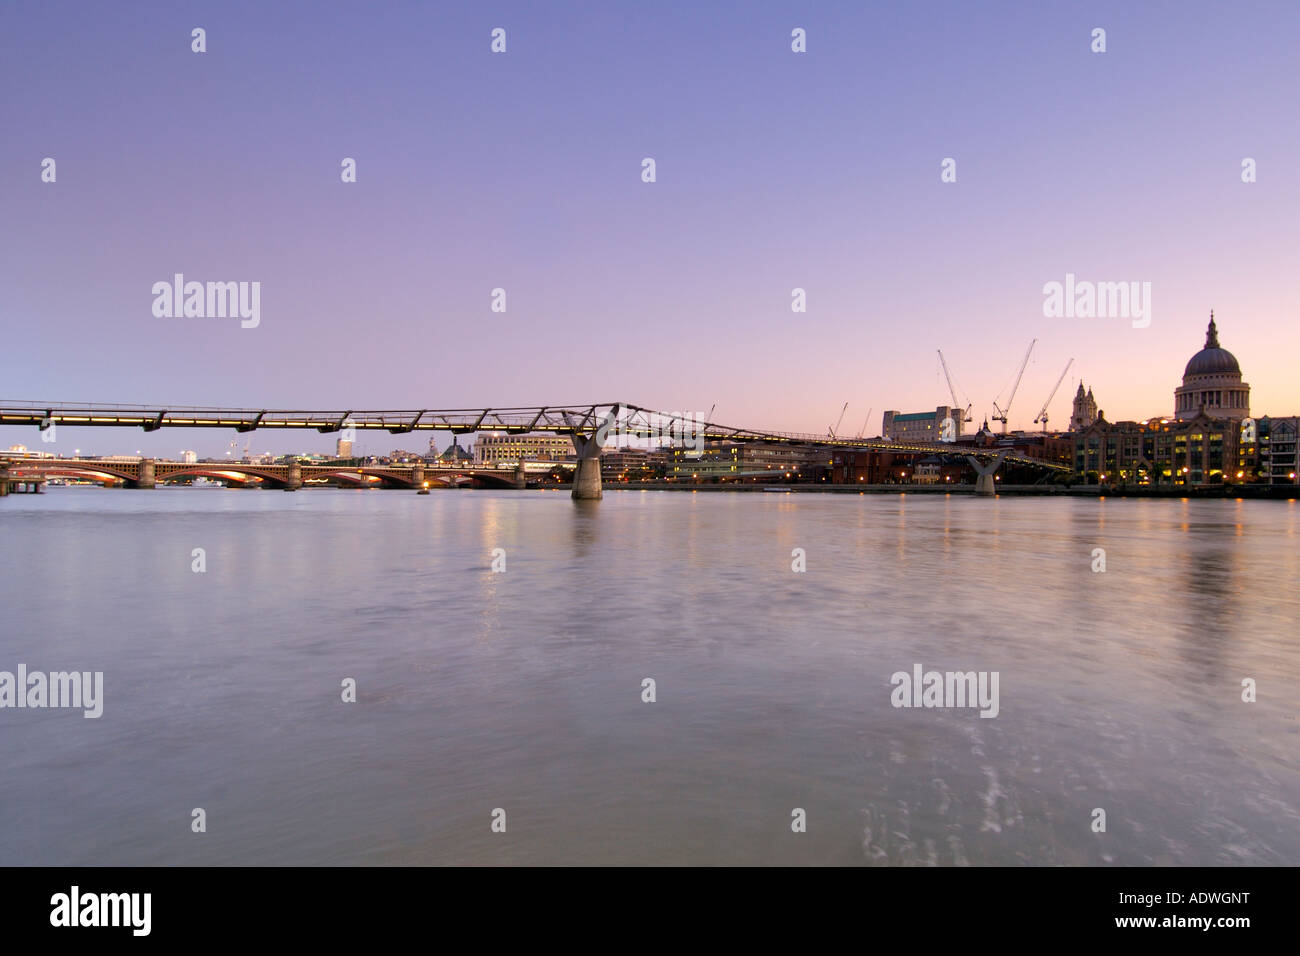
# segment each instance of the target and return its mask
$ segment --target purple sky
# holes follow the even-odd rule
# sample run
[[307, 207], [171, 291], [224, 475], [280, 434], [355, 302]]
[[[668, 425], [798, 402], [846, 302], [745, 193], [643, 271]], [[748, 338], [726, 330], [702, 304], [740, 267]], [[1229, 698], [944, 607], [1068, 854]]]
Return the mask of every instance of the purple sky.
[[[1300, 179], [1296, 3], [745, 3], [78, 4], [9, 2], [0, 8], [0, 311], [5, 359], [0, 398], [266, 407], [407, 408], [624, 401], [667, 410], [715, 411], [717, 421], [783, 430], [823, 431], [849, 401], [844, 430], [878, 434], [882, 410], [919, 411], [949, 401], [934, 351], [941, 347], [978, 420], [1008, 388], [1031, 337], [1039, 340], [1011, 413], [1011, 427], [1029, 426], [1068, 358], [1076, 360], [1051, 409], [1062, 426], [1080, 374], [1111, 420], [1167, 414], [1185, 362], [1201, 345], [1210, 307], [1251, 385], [1255, 415], [1300, 413], [1296, 216]], [[243, 330], [237, 319], [154, 317], [151, 286], [179, 272], [194, 280], [262, 282], [260, 327]], [[1042, 286], [1070, 272], [1089, 280], [1151, 282], [1153, 320], [1044, 318]], [[109, 452], [223, 451], [231, 434], [61, 429], [58, 445]], [[254, 434], [253, 451], [327, 449], [331, 436]], [[423, 437], [363, 437], [364, 451], [423, 445]], [[34, 430], [5, 428], [0, 443], [40, 447]], [[507, 30], [507, 53], [489, 52], [491, 28]], [[808, 53], [790, 52], [792, 28], [807, 29]], [[357, 159], [358, 183], [340, 182], [342, 158]], [[807, 289], [808, 313], [791, 313], [792, 288]], [[1092, 28], [1107, 29], [1107, 53], [1090, 52]], [[492, 288], [506, 288], [508, 312], [490, 312]], [[957, 183], [939, 182], [944, 157], [957, 159]], [[207, 29], [207, 53], [190, 52], [193, 27]], [[1242, 158], [1257, 160], [1258, 183], [1241, 182]], [[658, 182], [641, 182], [641, 158], [656, 159]], [[57, 183], [41, 182], [42, 158], [57, 160]]]

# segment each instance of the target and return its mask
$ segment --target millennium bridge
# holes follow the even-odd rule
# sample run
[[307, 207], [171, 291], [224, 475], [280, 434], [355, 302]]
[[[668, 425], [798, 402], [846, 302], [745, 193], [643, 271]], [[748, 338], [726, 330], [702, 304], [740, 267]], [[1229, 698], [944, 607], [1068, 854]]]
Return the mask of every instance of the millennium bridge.
[[[976, 493], [992, 494], [994, 472], [1003, 461], [1051, 473], [1069, 473], [1067, 466], [1012, 454], [1008, 450], [960, 445], [768, 431], [717, 424], [687, 413], [659, 411], [621, 402], [500, 408], [387, 410], [300, 410], [0, 401], [0, 425], [29, 426], [45, 431], [54, 426], [139, 428], [148, 433], [163, 428], [224, 428], [243, 433], [258, 430], [314, 430], [321, 433], [383, 431], [396, 435], [422, 431], [445, 431], [457, 435], [486, 431], [513, 435], [543, 432], [570, 436], [577, 454], [571, 494], [576, 499], [599, 499], [602, 493], [599, 453], [611, 437], [659, 440], [666, 445], [713, 441], [759, 442], [782, 445], [967, 457], [977, 474]], [[273, 485], [293, 490], [312, 477], [375, 479], [382, 483], [414, 486], [440, 474], [433, 466], [372, 466], [362, 469], [291, 464], [238, 466], [237, 472]], [[199, 475], [194, 464], [100, 460], [104, 472], [140, 487], [152, 487], [155, 481], [180, 473], [172, 466]], [[473, 469], [484, 482], [499, 481], [506, 487], [523, 487], [521, 470]], [[211, 471], [232, 470], [204, 463]], [[456, 467], [457, 475], [467, 474], [466, 467]]]

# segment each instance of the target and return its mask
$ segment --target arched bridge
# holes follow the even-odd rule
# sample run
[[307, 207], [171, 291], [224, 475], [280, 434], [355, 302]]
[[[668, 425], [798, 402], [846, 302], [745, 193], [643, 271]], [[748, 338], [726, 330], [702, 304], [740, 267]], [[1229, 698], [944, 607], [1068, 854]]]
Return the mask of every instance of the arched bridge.
[[524, 488], [525, 477], [520, 468], [478, 468], [464, 465], [398, 464], [352, 466], [333, 464], [314, 465], [295, 462], [276, 464], [205, 462], [193, 463], [148, 459], [43, 459], [27, 458], [8, 460], [7, 470], [11, 480], [63, 477], [97, 481], [106, 484], [121, 483], [133, 488], [147, 488], [176, 479], [202, 477], [248, 487], [257, 486], [295, 490], [307, 484], [330, 483], [346, 487], [414, 487], [472, 485], [480, 487]]

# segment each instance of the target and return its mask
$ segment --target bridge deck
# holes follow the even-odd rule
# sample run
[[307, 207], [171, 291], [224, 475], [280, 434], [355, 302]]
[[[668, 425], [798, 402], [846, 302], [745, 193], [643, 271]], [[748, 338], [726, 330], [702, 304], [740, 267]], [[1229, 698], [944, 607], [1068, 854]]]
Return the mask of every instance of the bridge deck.
[[[325, 434], [349, 429], [400, 434], [416, 431], [449, 431], [457, 435], [483, 431], [515, 434], [546, 432], [563, 435], [588, 435], [598, 431], [640, 438], [684, 441], [689, 439], [748, 441], [858, 450], [877, 450], [908, 454], [969, 455], [985, 460], [999, 454], [999, 449], [943, 443], [921, 443], [759, 430], [706, 422], [689, 414], [657, 411], [623, 403], [609, 403], [501, 408], [376, 410], [300, 410], [56, 403], [0, 401], [0, 425], [34, 426], [43, 429], [52, 425], [110, 427], [139, 427], [149, 432], [165, 427], [232, 428], [242, 433], [259, 429], [312, 429]], [[1068, 473], [1068, 466], [1008, 453], [1005, 462]]]

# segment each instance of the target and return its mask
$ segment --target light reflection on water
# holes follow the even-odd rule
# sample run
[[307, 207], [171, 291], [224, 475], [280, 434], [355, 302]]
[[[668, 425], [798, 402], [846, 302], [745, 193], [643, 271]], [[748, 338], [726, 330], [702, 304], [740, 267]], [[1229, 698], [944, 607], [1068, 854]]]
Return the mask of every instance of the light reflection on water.
[[[0, 864], [402, 863], [1293, 864], [1300, 860], [1300, 773], [1296, 766], [1300, 545], [1295, 502], [609, 492], [601, 503], [573, 503], [562, 493], [157, 490], [153, 492], [68, 488], [0, 501], [4, 539], [2, 668], [104, 670], [106, 711], [97, 722], [66, 711], [0, 710]], [[889, 676], [917, 662], [929, 669], [999, 671], [1001, 715], [988, 721], [972, 710], [892, 709]], [[1240, 702], [1242, 677], [1258, 680], [1259, 703]], [[340, 703], [342, 678], [357, 679], [359, 703]], [[791, 808], [807, 809], [808, 833], [790, 833]], [[207, 810], [208, 833], [190, 833], [191, 808]], [[489, 832], [493, 808], [507, 809], [507, 834]], [[1108, 833], [1090, 832], [1092, 808], [1106, 809]], [[656, 679], [658, 702], [641, 703], [642, 678]], [[494, 547], [506, 549], [507, 573], [489, 572]], [[190, 572], [193, 548], [206, 549], [207, 573]], [[806, 551], [807, 573], [791, 573], [792, 549]], [[1093, 548], [1106, 549], [1107, 573], [1092, 573]]]

